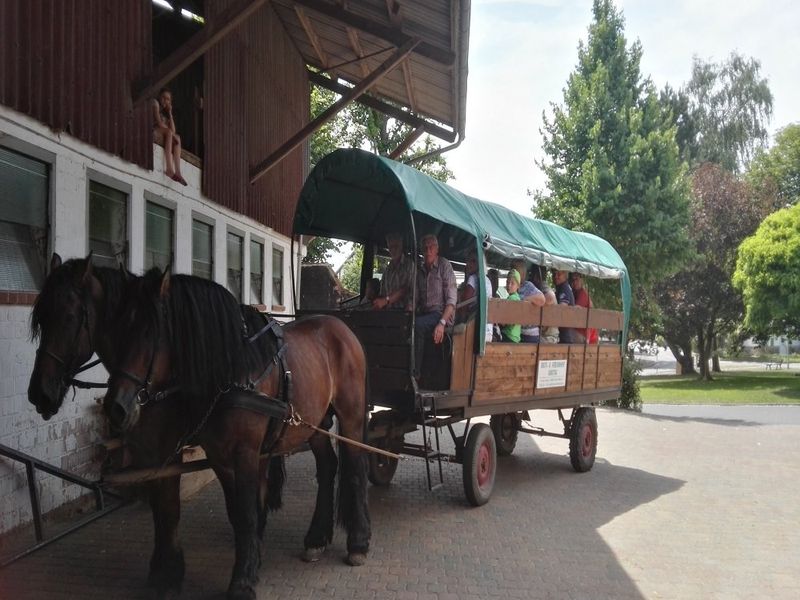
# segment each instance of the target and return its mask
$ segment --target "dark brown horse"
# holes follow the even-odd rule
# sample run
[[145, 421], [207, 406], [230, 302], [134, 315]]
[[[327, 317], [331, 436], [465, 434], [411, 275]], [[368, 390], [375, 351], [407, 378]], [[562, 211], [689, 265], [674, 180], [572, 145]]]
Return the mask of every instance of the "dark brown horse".
[[[32, 312], [31, 321], [31, 339], [39, 339], [39, 345], [28, 389], [29, 400], [46, 420], [57, 413], [77, 371], [96, 353], [109, 373], [116, 367], [114, 329], [112, 324], [120, 308], [123, 291], [133, 277], [115, 269], [93, 266], [90, 259], [73, 259], [63, 263], [58, 254], [51, 258], [50, 271]], [[180, 588], [184, 573], [183, 554], [178, 541], [177, 532], [180, 514], [179, 476], [149, 481], [143, 487], [152, 508], [154, 527], [154, 546], [148, 579], [160, 595]], [[159, 467], [173, 456], [182, 432], [168, 427], [178, 413], [177, 402], [152, 404], [143, 413], [138, 425], [126, 433], [125, 440], [130, 450], [133, 467]], [[283, 473], [283, 458], [275, 458], [269, 463], [271, 487], [266, 492], [259, 517], [259, 529], [263, 531], [267, 509], [280, 507], [280, 480]]]
[[[306, 560], [316, 560], [332, 538], [334, 521], [334, 481], [338, 466], [330, 438], [305, 426], [287, 422], [235, 401], [245, 396], [269, 404], [269, 398], [280, 398], [288, 388], [291, 413], [308, 423], [328, 428], [334, 414], [344, 437], [363, 440], [366, 416], [366, 361], [360, 342], [344, 323], [332, 317], [315, 317], [290, 323], [277, 336], [270, 320], [252, 309], [239, 306], [233, 296], [220, 285], [191, 276], [150, 273], [132, 283], [126, 292], [127, 301], [119, 315], [120, 362], [112, 374], [104, 406], [111, 422], [123, 429], [135, 427], [153, 395], [172, 389], [181, 389], [181, 400], [166, 398], [162, 403], [179, 405], [179, 416], [168, 425], [201, 443], [224, 489], [228, 515], [235, 531], [235, 562], [228, 591], [231, 598], [254, 598], [260, 563], [259, 510], [259, 457], [266, 449], [275, 454], [290, 452], [308, 441], [317, 463], [318, 494], [315, 511], [304, 542]], [[371, 533], [367, 504], [367, 458], [362, 450], [344, 444], [340, 446], [338, 518], [347, 531], [348, 564], [357, 565], [365, 561]]]

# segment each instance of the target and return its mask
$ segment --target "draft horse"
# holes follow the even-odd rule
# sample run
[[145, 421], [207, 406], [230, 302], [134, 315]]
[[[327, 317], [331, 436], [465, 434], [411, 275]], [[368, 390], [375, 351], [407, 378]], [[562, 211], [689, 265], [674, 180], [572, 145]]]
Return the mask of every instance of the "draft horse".
[[149, 398], [180, 388], [180, 400], [164, 399], [161, 403], [175, 403], [181, 408], [168, 426], [182, 431], [200, 442], [223, 487], [228, 515], [235, 534], [235, 561], [228, 590], [230, 598], [254, 598], [260, 563], [259, 508], [259, 459], [264, 453], [279, 454], [291, 452], [307, 441], [316, 459], [318, 487], [316, 506], [305, 540], [305, 560], [316, 561], [332, 538], [334, 521], [334, 480], [339, 469], [338, 520], [347, 531], [347, 563], [358, 566], [366, 560], [371, 532], [367, 501], [367, 456], [363, 450], [341, 443], [338, 463], [329, 437], [300, 423], [273, 417], [253, 407], [252, 400], [270, 403], [288, 394], [290, 415], [327, 430], [336, 415], [342, 436], [363, 441], [366, 417], [366, 359], [360, 342], [341, 320], [320, 316], [292, 322], [276, 331], [275, 322], [249, 307], [241, 307], [227, 290], [216, 283], [195, 277], [150, 271], [127, 288], [126, 303], [118, 316], [120, 361], [112, 373], [103, 407], [112, 422], [125, 431], [135, 427]]
[[[109, 373], [117, 367], [116, 350], [122, 340], [116, 339], [115, 318], [121, 306], [125, 287], [136, 278], [117, 269], [94, 266], [90, 257], [64, 261], [55, 252], [51, 258], [49, 273], [31, 313], [31, 338], [39, 343], [28, 389], [28, 399], [46, 421], [56, 415], [76, 375], [95, 353]], [[179, 475], [143, 483], [143, 488], [151, 507], [154, 525], [154, 549], [151, 557], [148, 582], [155, 587], [160, 596], [180, 589], [184, 573], [184, 560], [177, 533], [180, 514]], [[133, 466], [142, 468], [159, 467], [174, 454], [182, 432], [167, 427], [177, 408], [175, 402], [149, 406], [136, 426], [126, 433], [125, 440], [130, 450]], [[264, 524], [267, 508], [280, 507], [280, 493], [271, 485], [262, 507], [260, 529]], [[283, 471], [283, 458], [275, 458], [269, 463], [270, 481], [278, 480]], [[266, 486], [267, 477], [261, 481]]]

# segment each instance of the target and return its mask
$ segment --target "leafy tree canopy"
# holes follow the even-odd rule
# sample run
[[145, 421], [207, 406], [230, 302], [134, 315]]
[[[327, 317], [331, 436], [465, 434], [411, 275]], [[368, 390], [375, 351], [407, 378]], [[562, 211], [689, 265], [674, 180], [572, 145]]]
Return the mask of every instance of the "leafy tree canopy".
[[695, 255], [680, 271], [657, 287], [657, 295], [662, 314], [663, 335], [672, 347], [678, 349], [677, 358], [682, 354], [691, 355], [691, 339], [697, 339], [702, 374], [708, 377], [707, 362], [715, 336], [722, 331], [730, 330], [739, 322], [743, 311], [741, 297], [733, 287], [731, 281], [735, 265], [737, 248], [743, 239], [755, 231], [769, 207], [754, 193], [747, 184], [718, 165], [704, 163], [694, 173], [692, 179], [693, 190], [691, 208], [690, 238]]
[[758, 151], [746, 176], [751, 186], [775, 196], [774, 208], [781, 208], [796, 204], [800, 201], [800, 123], [794, 123], [780, 130], [776, 136], [774, 146], [768, 151]]
[[543, 134], [546, 159], [540, 164], [548, 178], [549, 194], [537, 193], [534, 214], [573, 229], [592, 232], [610, 241], [625, 260], [630, 272], [636, 301], [636, 317], [641, 315], [642, 302], [655, 282], [676, 271], [686, 260], [688, 241], [687, 234], [689, 186], [675, 140], [676, 128], [667, 124], [652, 83], [640, 75], [641, 46], [638, 41], [629, 45], [624, 35], [624, 19], [609, 0], [594, 0], [594, 20], [589, 28], [587, 41], [579, 43], [577, 67], [570, 75], [564, 93], [564, 105], [551, 104], [552, 118], [544, 117]]
[[767, 126], [772, 114], [773, 99], [767, 79], [760, 76], [760, 62], [753, 58], [746, 58], [734, 52], [725, 61], [717, 63], [704, 61], [698, 57], [694, 57], [691, 80], [680, 90], [676, 91], [667, 86], [661, 94], [661, 103], [670, 110], [677, 129], [676, 138], [680, 146], [682, 158], [693, 167], [705, 162], [715, 163], [732, 172], [738, 172], [747, 166], [757, 150], [763, 147], [768, 139]]
[[767, 217], [752, 236], [744, 240], [739, 249], [733, 283], [742, 293], [746, 309], [745, 324], [761, 338], [787, 334], [793, 337], [800, 337], [800, 203], [776, 212]]

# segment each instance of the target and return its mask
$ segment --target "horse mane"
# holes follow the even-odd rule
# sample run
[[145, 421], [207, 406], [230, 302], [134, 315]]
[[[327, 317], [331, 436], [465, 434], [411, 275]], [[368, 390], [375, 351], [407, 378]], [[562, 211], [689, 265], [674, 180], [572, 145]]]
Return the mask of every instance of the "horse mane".
[[[66, 261], [48, 275], [33, 307], [30, 320], [30, 337], [33, 342], [40, 337], [43, 328], [62, 316], [63, 302], [63, 297], [69, 288], [80, 290], [77, 281], [84, 273], [86, 266], [86, 258], [75, 258]], [[110, 321], [121, 301], [124, 282], [124, 278], [118, 269], [93, 265], [92, 273], [98, 280], [105, 293], [106, 299], [100, 319], [105, 322]]]
[[[257, 377], [277, 350], [270, 335], [264, 335], [251, 344], [246, 338], [262, 327], [265, 322], [264, 317], [249, 307], [242, 307], [228, 290], [215, 282], [189, 275], [173, 275], [170, 279], [165, 318], [174, 376], [178, 385], [193, 394], [212, 395], [235, 384], [245, 384], [249, 377]], [[144, 286], [151, 290], [149, 311], [154, 311], [157, 304], [152, 301], [160, 283], [160, 274], [147, 273], [144, 278], [150, 278], [150, 282]], [[151, 312], [151, 318], [158, 317]]]

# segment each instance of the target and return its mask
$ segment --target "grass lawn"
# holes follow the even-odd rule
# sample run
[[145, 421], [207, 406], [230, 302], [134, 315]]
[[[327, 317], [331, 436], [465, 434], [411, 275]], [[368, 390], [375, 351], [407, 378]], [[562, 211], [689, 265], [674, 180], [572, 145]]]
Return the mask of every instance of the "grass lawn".
[[796, 376], [797, 371], [783, 372], [747, 372], [714, 374], [715, 381], [703, 381], [694, 376], [676, 376], [665, 378], [645, 378], [640, 380], [642, 401], [646, 404], [726, 404], [730, 405], [743, 404], [800, 404], [800, 375]]

